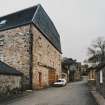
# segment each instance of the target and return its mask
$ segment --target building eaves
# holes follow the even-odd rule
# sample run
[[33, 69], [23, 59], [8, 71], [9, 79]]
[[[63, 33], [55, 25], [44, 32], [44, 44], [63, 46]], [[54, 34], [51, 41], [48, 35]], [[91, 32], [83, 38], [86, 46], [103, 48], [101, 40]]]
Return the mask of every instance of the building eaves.
[[12, 67], [11, 67], [7, 64], [1, 61], [0, 62], [0, 74], [7, 75], [11, 75], [22, 76], [23, 74], [19, 71]]
[[103, 64], [99, 64], [96, 69], [96, 72], [100, 71], [101, 69], [105, 67], [105, 63], [101, 63]]

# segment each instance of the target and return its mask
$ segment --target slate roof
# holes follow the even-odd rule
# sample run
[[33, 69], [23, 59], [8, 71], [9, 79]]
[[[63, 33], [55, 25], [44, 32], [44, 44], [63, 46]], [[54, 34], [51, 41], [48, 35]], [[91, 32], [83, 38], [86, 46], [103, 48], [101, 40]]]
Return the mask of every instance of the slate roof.
[[105, 67], [105, 63], [101, 63], [101, 64], [96, 65], [98, 66], [92, 66], [87, 69], [88, 71], [95, 70], [97, 72], [101, 70], [101, 69]]
[[88, 72], [91, 71], [95, 70], [96, 71], [97, 66], [92, 66], [88, 68], [87, 69]]
[[105, 67], [105, 63], [101, 63], [103, 64], [99, 64], [96, 69], [96, 72], [100, 71], [101, 69]]
[[10, 14], [6, 16], [0, 17], [0, 31], [8, 30], [9, 29], [14, 28], [28, 24], [33, 23], [38, 30], [43, 33], [43, 34], [53, 45], [60, 53], [61, 51], [60, 37], [53, 23], [49, 17], [40, 4], [20, 11], [19, 11], [15, 13]]
[[5, 63], [1, 61], [0, 62], [0, 74], [9, 75], [14, 75], [21, 76], [23, 74], [19, 71], [18, 71], [15, 69], [11, 67]]
[[62, 63], [70, 65], [75, 64], [76, 64], [76, 61], [71, 58], [64, 58], [62, 62]]

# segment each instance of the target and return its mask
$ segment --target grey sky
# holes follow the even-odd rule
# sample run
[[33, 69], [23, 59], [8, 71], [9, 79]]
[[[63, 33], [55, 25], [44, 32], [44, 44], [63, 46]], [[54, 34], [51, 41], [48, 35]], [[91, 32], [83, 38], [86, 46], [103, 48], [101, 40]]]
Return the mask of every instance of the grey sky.
[[78, 59], [78, 61], [83, 61], [83, 60], [86, 56], [87, 51], [87, 47], [90, 46], [92, 40], [93, 40], [99, 36], [104, 36], [105, 34], [105, 0], [0, 0], [0, 16], [2, 16], [9, 13], [14, 12], [21, 9], [29, 7], [38, 3], [42, 4], [42, 5], [54, 23], [61, 37], [62, 51], [63, 49], [63, 56], [71, 57], [75, 59]]

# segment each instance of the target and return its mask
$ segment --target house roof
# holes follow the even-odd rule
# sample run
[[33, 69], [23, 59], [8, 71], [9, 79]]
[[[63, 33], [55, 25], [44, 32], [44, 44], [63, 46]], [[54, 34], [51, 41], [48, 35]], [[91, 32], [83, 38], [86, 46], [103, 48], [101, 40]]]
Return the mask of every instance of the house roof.
[[95, 70], [96, 71], [97, 66], [92, 66], [88, 68], [87, 69], [88, 72], [91, 71]]
[[5, 63], [1, 61], [0, 62], [0, 74], [9, 75], [14, 75], [21, 76], [23, 74], [19, 71], [18, 71], [15, 69], [11, 67]]
[[99, 64], [96, 69], [96, 72], [100, 71], [101, 69], [105, 67], [105, 63], [101, 63], [103, 64]]
[[71, 58], [64, 58], [62, 61], [62, 63], [69, 65], [76, 64], [76, 61]]
[[40, 4], [20, 11], [19, 11], [15, 13], [10, 14], [2, 17], [0, 17], [0, 31], [2, 31], [14, 28], [28, 24], [33, 23], [38, 30], [48, 39], [59, 52], [61, 52], [60, 36], [59, 35], [53, 23], [49, 17]]

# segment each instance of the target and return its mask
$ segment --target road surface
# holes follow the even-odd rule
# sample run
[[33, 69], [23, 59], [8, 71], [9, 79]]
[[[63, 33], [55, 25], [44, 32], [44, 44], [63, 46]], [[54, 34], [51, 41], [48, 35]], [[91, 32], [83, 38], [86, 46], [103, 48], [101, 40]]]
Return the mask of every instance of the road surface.
[[88, 89], [87, 82], [87, 80], [85, 79], [82, 81], [71, 83], [70, 83], [64, 87], [53, 87], [41, 90], [42, 91], [34, 91], [31, 93], [23, 97], [17, 98], [14, 99], [6, 102], [6, 100], [4, 103], [0, 104], [1, 105], [97, 105], [94, 98], [92, 96]]

